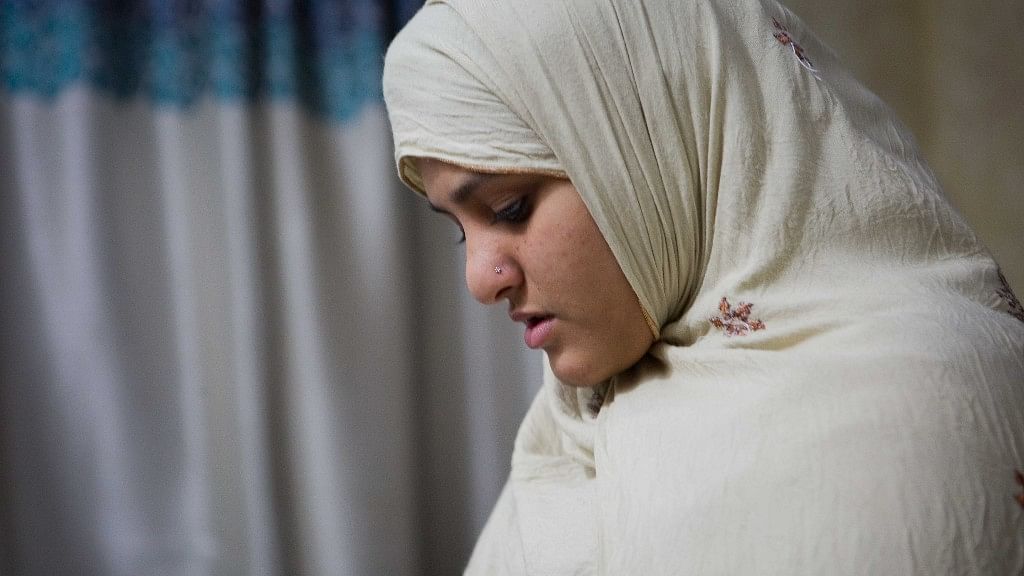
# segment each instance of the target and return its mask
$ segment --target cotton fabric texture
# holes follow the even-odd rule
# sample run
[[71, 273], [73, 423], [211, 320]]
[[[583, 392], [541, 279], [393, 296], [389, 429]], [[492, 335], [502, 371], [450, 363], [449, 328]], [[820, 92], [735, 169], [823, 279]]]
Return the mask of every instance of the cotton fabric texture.
[[425, 155], [484, 172], [536, 171], [571, 178], [654, 325], [658, 340], [641, 363], [597, 390], [605, 396], [599, 412], [587, 407], [592, 392], [563, 386], [550, 371], [516, 438], [511, 476], [472, 556], [467, 574], [1024, 574], [1024, 519], [1014, 470], [1024, 468], [1024, 319], [1013, 316], [1013, 298], [983, 246], [946, 199], [911, 139], [887, 107], [853, 79], [794, 15], [775, 2], [751, 0], [450, 0], [428, 2], [396, 39], [387, 55], [384, 85], [402, 180], [422, 193], [422, 182], [408, 158]]

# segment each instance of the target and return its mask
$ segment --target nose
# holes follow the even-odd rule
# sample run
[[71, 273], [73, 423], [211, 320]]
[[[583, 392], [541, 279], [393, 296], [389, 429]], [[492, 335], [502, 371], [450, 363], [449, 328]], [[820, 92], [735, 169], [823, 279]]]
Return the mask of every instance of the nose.
[[516, 261], [502, 250], [494, 246], [482, 246], [471, 244], [467, 237], [466, 251], [466, 266], [465, 270], [467, 286], [474, 299], [486, 305], [495, 304], [503, 298], [509, 297], [509, 293], [522, 281], [522, 272]]

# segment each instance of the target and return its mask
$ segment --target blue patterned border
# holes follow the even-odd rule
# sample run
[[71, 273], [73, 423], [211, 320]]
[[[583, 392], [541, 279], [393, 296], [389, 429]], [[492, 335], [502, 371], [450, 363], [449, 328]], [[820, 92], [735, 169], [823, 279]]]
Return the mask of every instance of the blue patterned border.
[[[0, 81], [6, 90], [52, 99], [69, 86], [81, 81], [122, 98], [145, 96], [160, 105], [188, 108], [207, 93], [220, 100], [297, 99], [317, 113], [340, 121], [355, 115], [364, 104], [381, 100], [380, 80], [386, 39], [394, 24], [396, 4], [371, 0], [265, 0], [259, 3], [224, 0], [0, 0]], [[412, 2], [397, 2], [398, 19], [409, 15]]]

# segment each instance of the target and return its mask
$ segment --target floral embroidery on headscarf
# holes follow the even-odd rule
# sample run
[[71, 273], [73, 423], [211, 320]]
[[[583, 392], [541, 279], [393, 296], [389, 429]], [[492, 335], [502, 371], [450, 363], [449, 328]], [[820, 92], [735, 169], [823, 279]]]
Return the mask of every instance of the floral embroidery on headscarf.
[[772, 18], [773, 25], [776, 30], [773, 35], [782, 45], [790, 47], [801, 65], [813, 74], [816, 78], [820, 79], [817, 73], [817, 70], [812, 63], [807, 57], [802, 46], [793, 39], [787, 28], [780, 23], [777, 19]]
[[729, 303], [726, 297], [722, 297], [719, 306], [720, 316], [710, 318], [711, 324], [716, 327], [725, 331], [726, 336], [742, 336], [751, 331], [763, 330], [766, 325], [760, 319], [751, 320], [750, 315], [753, 304], [742, 302], [734, 309]]
[[1008, 306], [1008, 312], [1019, 320], [1024, 321], [1024, 307], [1019, 300], [1010, 287], [1008, 282], [1001, 270], [996, 270], [1002, 287], [996, 291], [998, 295]]
[[[1015, 475], [1017, 483], [1021, 486], [1022, 490], [1024, 490], [1024, 474], [1020, 470], [1015, 470]], [[1024, 509], [1024, 491], [1021, 492], [1021, 493], [1014, 496], [1014, 498]]]

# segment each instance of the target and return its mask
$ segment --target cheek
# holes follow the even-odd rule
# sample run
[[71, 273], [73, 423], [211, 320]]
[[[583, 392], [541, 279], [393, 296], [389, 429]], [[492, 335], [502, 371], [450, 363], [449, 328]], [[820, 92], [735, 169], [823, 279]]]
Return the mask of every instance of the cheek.
[[591, 386], [627, 368], [643, 355], [653, 338], [647, 327], [635, 296], [611, 251], [589, 213], [580, 201], [578, 206], [570, 204], [561, 206], [555, 217], [538, 220], [536, 232], [524, 246], [529, 246], [533, 260], [533, 280], [541, 293], [557, 306], [567, 321], [561, 347], [549, 354], [552, 369], [564, 382], [584, 386]]
[[548, 286], [548, 296], [555, 297], [551, 290], [570, 285], [567, 277], [582, 263], [577, 261], [578, 256], [573, 248], [581, 242], [581, 231], [566, 219], [557, 217], [557, 213], [544, 216], [532, 222], [529, 232], [517, 251], [517, 256], [528, 271], [533, 283]]
[[549, 284], [571, 290], [575, 298], [581, 296], [577, 289], [582, 286], [593, 289], [592, 284], [601, 282], [600, 273], [607, 267], [604, 251], [610, 253], [593, 220], [580, 201], [580, 206], [571, 206], [567, 209], [559, 212], [558, 217], [549, 219], [544, 224], [544, 231], [534, 237], [535, 241], [531, 245], [538, 264], [543, 267]]

